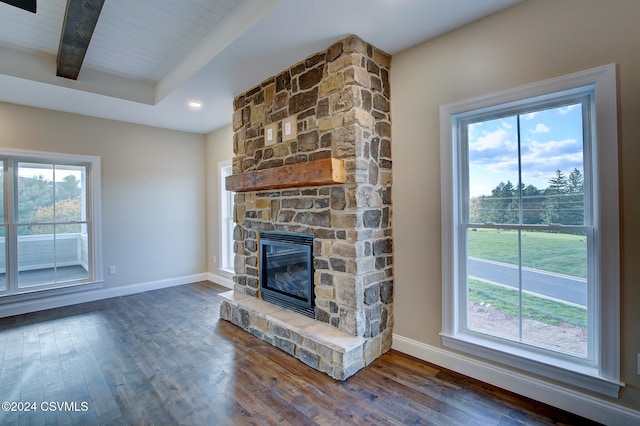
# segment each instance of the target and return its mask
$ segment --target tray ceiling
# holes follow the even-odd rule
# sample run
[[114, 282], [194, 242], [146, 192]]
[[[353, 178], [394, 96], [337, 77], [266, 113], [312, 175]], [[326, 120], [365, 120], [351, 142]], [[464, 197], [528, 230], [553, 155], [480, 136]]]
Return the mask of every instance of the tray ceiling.
[[[37, 0], [36, 15], [0, 2], [0, 101], [205, 134], [230, 122], [234, 96], [309, 55], [350, 34], [355, 34], [391, 54], [514, 4], [519, 0], [296, 0], [105, 0], [77, 80], [55, 77], [56, 63], [67, 0]], [[200, 111], [189, 110], [188, 100], [199, 100], [204, 104]]]

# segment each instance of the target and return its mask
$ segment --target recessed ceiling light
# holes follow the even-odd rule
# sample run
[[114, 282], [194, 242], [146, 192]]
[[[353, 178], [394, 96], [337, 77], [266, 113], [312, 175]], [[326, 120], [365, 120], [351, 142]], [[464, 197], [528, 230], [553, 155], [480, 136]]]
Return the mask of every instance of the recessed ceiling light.
[[202, 103], [201, 101], [193, 100], [188, 102], [188, 105], [190, 109], [195, 109], [195, 110], [203, 108], [202, 107]]

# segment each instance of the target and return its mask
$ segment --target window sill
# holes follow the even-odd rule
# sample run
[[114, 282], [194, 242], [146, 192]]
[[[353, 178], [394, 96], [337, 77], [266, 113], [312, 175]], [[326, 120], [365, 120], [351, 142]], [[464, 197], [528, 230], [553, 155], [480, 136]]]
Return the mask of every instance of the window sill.
[[0, 306], [21, 302], [29, 301], [64, 295], [83, 291], [99, 289], [103, 287], [103, 281], [89, 281], [91, 282], [74, 283], [66, 286], [48, 289], [44, 289], [40, 290], [36, 289], [30, 290], [20, 293], [3, 296], [0, 296]]
[[573, 362], [567, 359], [562, 359], [543, 354], [539, 352], [530, 351], [518, 346], [477, 337], [470, 333], [459, 333], [455, 335], [446, 335], [441, 333], [442, 342], [443, 346], [457, 351], [489, 360], [533, 374], [545, 377], [561, 383], [609, 397], [618, 398], [618, 394], [624, 383], [600, 376], [597, 368], [580, 362]]

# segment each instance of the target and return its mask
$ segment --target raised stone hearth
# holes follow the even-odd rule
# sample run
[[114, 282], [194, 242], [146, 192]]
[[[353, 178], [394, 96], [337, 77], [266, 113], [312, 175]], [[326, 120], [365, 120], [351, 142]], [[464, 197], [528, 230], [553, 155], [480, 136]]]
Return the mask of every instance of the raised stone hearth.
[[[233, 175], [226, 183], [236, 185], [235, 204], [235, 263], [234, 292], [223, 297], [220, 316], [337, 379], [345, 379], [390, 349], [393, 323], [393, 251], [391, 223], [391, 131], [389, 72], [390, 59], [388, 55], [354, 36], [351, 36], [315, 54], [234, 99], [234, 144]], [[260, 248], [259, 234], [261, 230], [313, 235], [315, 319], [307, 318], [260, 300]], [[304, 172], [290, 187], [287, 178], [281, 186], [278, 176], [287, 176], [286, 167], [290, 165], [316, 164], [324, 159], [343, 168], [344, 174], [338, 179], [305, 181]], [[264, 188], [265, 179], [271, 186]]]
[[224, 301], [220, 317], [250, 332], [259, 338], [273, 345], [299, 359], [306, 364], [338, 380], [344, 380], [365, 366], [363, 354], [366, 339], [342, 332], [331, 326], [317, 321], [287, 309], [269, 303], [251, 296], [244, 295], [233, 291], [222, 293], [219, 297]]

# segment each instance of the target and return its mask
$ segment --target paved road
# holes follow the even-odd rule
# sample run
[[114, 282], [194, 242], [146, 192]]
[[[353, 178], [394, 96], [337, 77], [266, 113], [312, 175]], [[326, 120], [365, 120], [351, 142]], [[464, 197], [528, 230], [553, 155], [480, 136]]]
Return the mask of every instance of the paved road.
[[[576, 279], [565, 276], [528, 268], [524, 268], [522, 273], [523, 285], [523, 289], [532, 292], [586, 306], [587, 302], [587, 288], [585, 280]], [[469, 258], [468, 263], [468, 276], [518, 288], [518, 271], [517, 267], [507, 264], [485, 260], [477, 258]]]

